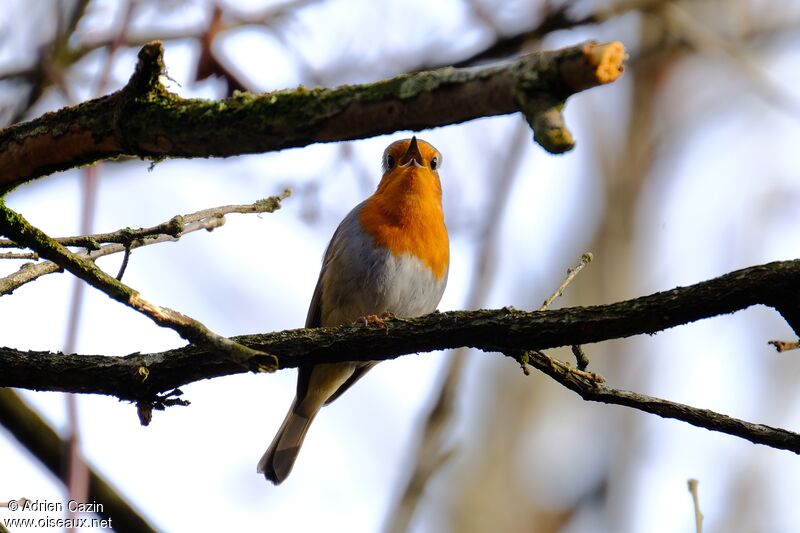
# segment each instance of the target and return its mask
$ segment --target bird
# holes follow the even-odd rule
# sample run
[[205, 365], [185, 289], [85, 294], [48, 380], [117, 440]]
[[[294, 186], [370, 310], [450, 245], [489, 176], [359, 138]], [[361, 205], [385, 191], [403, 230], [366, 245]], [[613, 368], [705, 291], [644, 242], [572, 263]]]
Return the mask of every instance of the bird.
[[[449, 272], [449, 239], [444, 219], [439, 171], [442, 163], [442, 154], [430, 144], [414, 137], [393, 142], [385, 149], [382, 159], [382, 177], [375, 192], [346, 215], [335, 231], [325, 251], [321, 269], [308, 311], [305, 326], [309, 328], [371, 322], [383, 325], [382, 319], [389, 316], [410, 317], [419, 316], [435, 311], [444, 292]], [[275, 485], [282, 483], [290, 473], [310, 425], [321, 408], [337, 399], [375, 365], [376, 361], [321, 363], [299, 367], [295, 398], [280, 428], [258, 464], [257, 470]]]

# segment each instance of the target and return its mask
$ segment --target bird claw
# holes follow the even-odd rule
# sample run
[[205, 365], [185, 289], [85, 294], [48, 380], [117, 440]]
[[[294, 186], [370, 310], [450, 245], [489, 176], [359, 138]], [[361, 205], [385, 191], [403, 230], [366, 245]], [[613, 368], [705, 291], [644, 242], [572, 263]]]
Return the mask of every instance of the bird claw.
[[376, 326], [381, 329], [384, 329], [388, 335], [388, 327], [383, 319], [394, 318], [394, 314], [389, 312], [385, 312], [380, 315], [373, 314], [364, 316], [359, 318], [356, 322], [361, 324], [365, 326], [372, 324]]

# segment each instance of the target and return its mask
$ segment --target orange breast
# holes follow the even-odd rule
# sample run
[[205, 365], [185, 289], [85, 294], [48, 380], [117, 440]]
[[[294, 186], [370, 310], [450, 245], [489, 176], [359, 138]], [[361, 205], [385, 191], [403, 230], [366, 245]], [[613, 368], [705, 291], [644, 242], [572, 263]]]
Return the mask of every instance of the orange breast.
[[360, 213], [360, 222], [365, 231], [374, 239], [375, 244], [386, 248], [396, 255], [407, 253], [414, 256], [431, 269], [432, 273], [440, 280], [445, 276], [449, 263], [449, 240], [444, 221], [441, 199], [441, 187], [438, 176], [425, 168], [398, 168], [396, 172], [391, 172], [385, 175], [376, 192], [366, 202]]

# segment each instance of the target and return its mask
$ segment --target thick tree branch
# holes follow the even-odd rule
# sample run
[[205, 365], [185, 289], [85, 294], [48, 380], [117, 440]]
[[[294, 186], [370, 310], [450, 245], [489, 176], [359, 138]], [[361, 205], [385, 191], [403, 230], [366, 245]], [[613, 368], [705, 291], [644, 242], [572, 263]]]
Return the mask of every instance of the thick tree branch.
[[[493, 352], [554, 348], [653, 333], [698, 320], [729, 313], [759, 304], [773, 306], [787, 298], [795, 298], [800, 288], [800, 260], [764, 264], [739, 270], [708, 281], [613, 304], [531, 312], [508, 308], [493, 310], [438, 312], [417, 318], [389, 318], [385, 320], [388, 330], [359, 326], [292, 330], [234, 337], [235, 342], [278, 356], [280, 368], [294, 367], [300, 364], [354, 360], [387, 360], [406, 354], [467, 346]], [[0, 348], [0, 386], [45, 390], [106, 394], [129, 400], [144, 399], [198, 380], [240, 373], [248, 371], [225, 355], [192, 345], [166, 352], [125, 356], [69, 355]]]
[[[588, 43], [554, 51], [532, 53], [511, 62], [479, 68], [458, 69], [450, 68], [404, 75], [376, 83], [325, 89], [284, 90], [257, 96], [242, 93], [221, 101], [187, 100], [167, 91], [158, 79], [164, 70], [161, 43], [155, 42], [142, 47], [136, 70], [126, 87], [116, 93], [55, 112], [0, 131], [0, 195], [20, 184], [53, 172], [121, 155], [155, 158], [227, 156], [264, 152], [314, 143], [361, 138], [406, 129], [424, 129], [473, 119], [522, 111], [535, 129], [542, 123], [549, 131], [536, 131], [536, 139], [550, 151], [559, 152], [571, 148], [571, 136], [551, 115], [567, 97], [582, 90], [615, 80], [623, 69], [624, 49], [619, 42], [604, 44]], [[547, 112], [550, 119], [539, 116]]]
[[[507, 353], [519, 361], [521, 350], [535, 350], [525, 355], [527, 361], [588, 400], [628, 406], [741, 437], [754, 442], [800, 453], [800, 435], [784, 430], [738, 420], [710, 411], [603, 386], [599, 377], [578, 370], [535, 351], [559, 346], [583, 344], [655, 332], [701, 319], [733, 312], [759, 303], [780, 309], [787, 300], [794, 301], [800, 289], [800, 260], [771, 263], [736, 271], [712, 280], [614, 304], [532, 312], [510, 309], [433, 313], [422, 317], [386, 319], [387, 329], [374, 330], [368, 327], [348, 326], [333, 328], [305, 329], [236, 337], [233, 341], [277, 356], [281, 368], [311, 363], [353, 360], [385, 360], [409, 353], [467, 346], [489, 351]], [[198, 380], [245, 372], [244, 368], [226, 355], [194, 345], [161, 353], [131, 355], [123, 357], [57, 354], [0, 348], [0, 385], [32, 389], [106, 394], [137, 402], [146, 409], [164, 398], [158, 394]]]
[[[11, 389], [1, 389], [0, 394], [0, 424], [6, 429], [55, 476], [66, 484], [67, 480], [65, 460], [68, 444], [34, 411]], [[119, 532], [143, 532], [156, 531], [154, 527], [135, 509], [96, 471], [89, 469], [89, 500], [103, 504], [103, 509], [99, 514], [104, 518], [111, 519], [113, 530]], [[7, 496], [25, 496], [12, 494]]]

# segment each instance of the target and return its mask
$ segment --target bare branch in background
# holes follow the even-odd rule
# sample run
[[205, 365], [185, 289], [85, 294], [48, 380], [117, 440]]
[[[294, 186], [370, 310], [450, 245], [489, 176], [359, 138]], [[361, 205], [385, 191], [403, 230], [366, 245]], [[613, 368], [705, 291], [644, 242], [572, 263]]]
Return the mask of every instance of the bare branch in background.
[[[560, 30], [566, 30], [583, 26], [599, 24], [624, 14], [637, 11], [642, 12], [648, 12], [663, 5], [665, 0], [621, 0], [606, 7], [601, 7], [591, 14], [581, 16], [569, 14], [572, 3], [567, 2], [561, 5], [553, 5], [547, 4], [548, 8], [540, 22], [534, 27], [512, 35], [500, 36], [488, 47], [451, 65], [457, 67], [467, 67], [483, 62], [512, 57], [527, 52], [530, 45], [534, 43], [538, 44], [547, 35]], [[496, 31], [485, 13], [478, 13], [478, 18]], [[444, 65], [430, 64], [422, 68], [436, 68]], [[473, 10], [478, 2], [470, 1]]]
[[761, 95], [764, 102], [772, 105], [782, 111], [787, 111], [796, 118], [800, 118], [800, 101], [791, 93], [772, 81], [761, 68], [746, 56], [739, 47], [722, 36], [715, 33], [687, 13], [685, 9], [674, 3], [665, 3], [659, 10], [670, 29], [678, 35], [693, 48], [699, 52], [709, 55], [721, 56], [730, 61], [740, 70], [744, 78], [755, 88], [755, 92]]
[[[18, 394], [9, 389], [0, 389], [0, 424], [48, 469], [50, 473], [66, 485], [67, 478], [64, 460], [68, 442], [61, 439], [54, 429], [23, 401]], [[112, 519], [113, 530], [122, 533], [154, 532], [156, 530], [139, 511], [129, 504], [124, 496], [120, 493], [94, 469], [89, 468], [88, 476], [89, 490], [89, 501], [101, 503], [102, 507], [97, 507], [100, 516], [107, 519]]]
[[38, 59], [33, 67], [24, 68], [16, 73], [0, 73], [0, 80], [19, 78], [28, 82], [29, 86], [22, 104], [16, 108], [10, 118], [12, 124], [22, 119], [24, 115], [43, 94], [48, 85], [53, 84], [63, 87], [62, 72], [56, 68], [54, 58], [58, 57], [65, 50], [74, 34], [79, 22], [83, 18], [90, 0], [75, 0], [77, 1], [65, 4], [72, 9], [67, 13], [61, 12], [63, 3], [53, 3], [54, 7], [57, 11], [57, 18], [58, 22], [55, 34], [49, 42], [38, 48]]
[[587, 265], [593, 260], [593, 255], [589, 252], [583, 254], [579, 264], [574, 267], [568, 269], [567, 275], [561, 284], [552, 295], [547, 298], [540, 307], [539, 310], [543, 311], [549, 308], [556, 299], [562, 296], [565, 289], [580, 272]]
[[[210, 231], [225, 224], [225, 215], [233, 213], [269, 213], [277, 209], [280, 201], [290, 196], [288, 190], [281, 195], [260, 200], [252, 204], [222, 206], [203, 210], [189, 214], [176, 216], [154, 227], [134, 229], [125, 228], [115, 232], [73, 237], [58, 238], [52, 239], [64, 246], [84, 247], [88, 252], [76, 253], [80, 257], [95, 261], [101, 257], [126, 251], [149, 245], [167, 242], [175, 242], [185, 235], [200, 230]], [[16, 272], [0, 279], [0, 296], [10, 294], [19, 287], [44, 275], [63, 271], [62, 267], [51, 261], [37, 264], [25, 264]], [[13, 241], [1, 240], [0, 246], [17, 246]], [[113, 243], [102, 246], [101, 243]]]
[[[248, 26], [269, 28], [291, 19], [298, 10], [320, 2], [320, 0], [295, 0], [249, 12], [236, 9], [233, 5], [222, 7], [216, 2], [209, 17], [209, 24], [213, 24], [214, 12], [218, 9], [218, 23], [221, 30], [227, 31]], [[134, 47], [140, 47], [154, 40], [169, 41], [192, 39], [201, 40], [208, 32], [208, 25], [204, 26], [164, 29], [157, 31], [150, 31], [144, 29], [128, 32], [122, 43], [127, 46]], [[102, 34], [98, 33], [84, 37], [70, 53], [70, 57], [73, 62], [100, 48], [110, 45], [114, 39], [114, 35]]]

